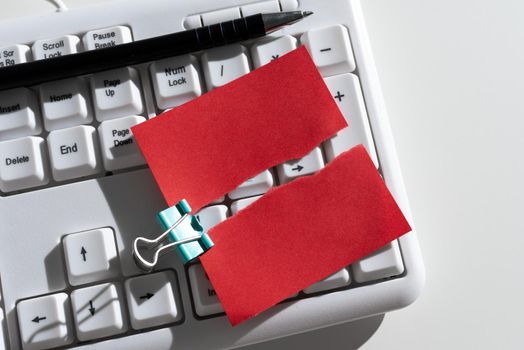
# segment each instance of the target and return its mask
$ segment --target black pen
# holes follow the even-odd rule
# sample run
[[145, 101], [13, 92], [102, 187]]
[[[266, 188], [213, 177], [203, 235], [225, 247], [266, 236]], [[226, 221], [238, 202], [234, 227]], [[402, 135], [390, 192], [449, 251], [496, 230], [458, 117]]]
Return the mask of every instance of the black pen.
[[293, 11], [287, 12], [264, 14], [258, 14], [220, 23], [189, 30], [119, 45], [112, 47], [72, 54], [58, 57], [18, 64], [11, 66], [0, 68], [0, 90], [33, 85], [118, 68], [185, 54], [250, 39], [261, 37], [276, 30], [285, 25], [291, 24], [312, 14], [312, 12]]

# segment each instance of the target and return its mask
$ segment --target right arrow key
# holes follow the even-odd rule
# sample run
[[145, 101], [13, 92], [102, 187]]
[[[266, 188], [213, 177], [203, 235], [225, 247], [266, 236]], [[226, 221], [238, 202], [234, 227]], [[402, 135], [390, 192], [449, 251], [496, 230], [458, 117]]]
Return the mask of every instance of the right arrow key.
[[324, 162], [320, 148], [317, 147], [308, 154], [302, 158], [297, 160], [290, 161], [282, 164], [277, 167], [277, 172], [281, 183], [283, 184], [289, 182], [295, 178], [306, 175], [310, 175], [316, 172], [324, 167]]
[[183, 314], [180, 311], [178, 298], [175, 274], [171, 271], [163, 271], [157, 273], [136, 277], [129, 279], [125, 282], [125, 287], [131, 319], [131, 324], [133, 328], [138, 330], [167, 324], [176, 322], [180, 320]]

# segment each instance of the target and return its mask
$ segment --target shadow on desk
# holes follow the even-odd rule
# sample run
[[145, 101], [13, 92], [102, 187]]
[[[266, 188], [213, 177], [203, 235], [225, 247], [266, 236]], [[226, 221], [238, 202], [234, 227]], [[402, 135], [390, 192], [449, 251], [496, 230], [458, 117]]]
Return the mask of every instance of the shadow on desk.
[[246, 347], [242, 350], [265, 350], [269, 349], [276, 350], [292, 349], [309, 350], [316, 350], [320, 349], [329, 350], [349, 350], [358, 349], [370, 339], [382, 323], [385, 315], [383, 314], [356, 321], [342, 324], [306, 333]]

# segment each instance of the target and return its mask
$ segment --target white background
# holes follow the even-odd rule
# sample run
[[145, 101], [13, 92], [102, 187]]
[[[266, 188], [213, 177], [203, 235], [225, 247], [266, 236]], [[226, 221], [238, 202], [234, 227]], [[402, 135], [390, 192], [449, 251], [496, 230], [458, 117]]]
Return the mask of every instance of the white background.
[[[254, 346], [248, 350], [277, 349], [366, 349], [524, 349], [524, 184], [524, 0], [362, 0], [366, 19], [408, 193], [427, 269], [427, 282], [421, 297], [411, 307], [389, 314]], [[0, 19], [55, 10], [48, 0], [0, 0]], [[104, 0], [65, 0], [69, 6], [74, 7]]]

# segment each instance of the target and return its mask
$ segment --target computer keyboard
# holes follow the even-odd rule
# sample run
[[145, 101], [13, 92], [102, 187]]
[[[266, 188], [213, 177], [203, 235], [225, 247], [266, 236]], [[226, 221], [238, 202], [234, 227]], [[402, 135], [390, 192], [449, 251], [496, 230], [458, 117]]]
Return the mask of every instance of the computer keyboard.
[[[363, 143], [409, 221], [410, 214], [359, 2], [355, 0], [316, 1], [312, 0], [228, 0], [212, 1], [124, 0], [62, 12], [0, 22], [0, 67], [35, 60], [102, 48], [262, 12], [275, 12], [299, 9], [314, 11], [315, 15], [261, 39], [129, 67], [29, 87], [0, 91], [0, 349], [45, 349], [78, 347], [84, 349], [229, 349], [391, 311], [408, 305], [418, 296], [424, 280], [423, 264], [414, 231], [237, 327], [232, 327], [199, 262], [184, 266], [175, 255], [163, 257], [156, 271], [146, 275], [135, 266], [131, 253], [132, 242], [139, 234], [160, 232], [154, 216], [166, 206], [130, 132], [131, 127], [227, 83], [279, 57], [301, 45], [305, 45], [350, 126], [317, 147], [301, 159], [290, 161], [262, 172], [196, 214], [207, 230], [257, 200], [270, 188], [316, 172], [342, 152]], [[291, 94], [274, 98], [301, 98]]]

